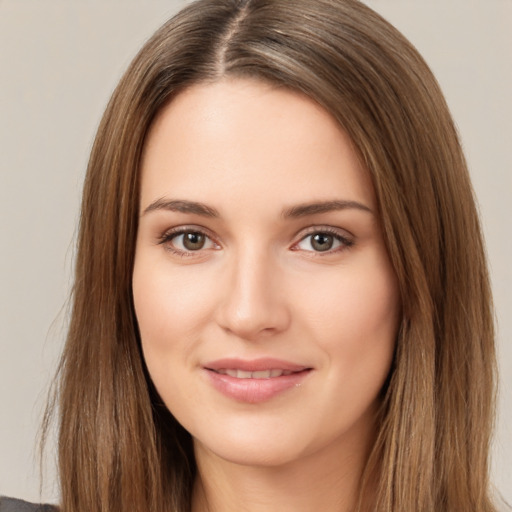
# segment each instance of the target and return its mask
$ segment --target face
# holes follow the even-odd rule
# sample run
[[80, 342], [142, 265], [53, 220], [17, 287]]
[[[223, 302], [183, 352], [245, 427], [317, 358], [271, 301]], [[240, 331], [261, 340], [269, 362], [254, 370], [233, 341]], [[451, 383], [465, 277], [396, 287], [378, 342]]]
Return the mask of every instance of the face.
[[153, 382], [170, 411], [193, 436], [196, 450], [212, 453], [224, 459], [245, 464], [278, 465], [322, 452], [338, 454], [370, 442], [379, 393], [390, 369], [399, 315], [398, 290], [379, 226], [373, 189], [367, 172], [361, 166], [347, 136], [328, 113], [311, 100], [299, 94], [254, 81], [226, 80], [217, 83], [194, 85], [180, 94], [159, 114], [149, 134], [143, 155], [139, 229], [133, 278], [133, 294], [145, 360]]

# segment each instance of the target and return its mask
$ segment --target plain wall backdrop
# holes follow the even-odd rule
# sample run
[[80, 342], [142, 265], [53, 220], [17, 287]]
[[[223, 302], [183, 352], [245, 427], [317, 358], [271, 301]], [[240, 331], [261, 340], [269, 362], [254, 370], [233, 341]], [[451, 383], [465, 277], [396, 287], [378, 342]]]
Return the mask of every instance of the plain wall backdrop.
[[[186, 2], [179, 0], [0, 0], [0, 349], [0, 493], [30, 500], [58, 501], [58, 493], [52, 461], [55, 451], [50, 445], [47, 477], [40, 495], [36, 438], [47, 391], [65, 336], [67, 298], [71, 282], [75, 228], [79, 206], [81, 185], [93, 137], [104, 107], [123, 70], [148, 36]], [[497, 314], [501, 382], [499, 419], [493, 453], [493, 472], [496, 488], [512, 503], [512, 212], [512, 0], [365, 0], [405, 34], [424, 56], [439, 80], [461, 134], [480, 207], [487, 243]]]

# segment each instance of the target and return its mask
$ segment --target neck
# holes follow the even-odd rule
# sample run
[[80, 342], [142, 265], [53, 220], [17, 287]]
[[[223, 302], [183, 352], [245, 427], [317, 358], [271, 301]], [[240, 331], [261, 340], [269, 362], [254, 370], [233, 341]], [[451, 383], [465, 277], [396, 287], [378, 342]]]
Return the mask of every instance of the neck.
[[[330, 445], [327, 449], [278, 466], [248, 466], [231, 462], [219, 457], [198, 442], [195, 446], [198, 474], [193, 493], [192, 512], [309, 512], [317, 510], [324, 512], [354, 512], [357, 508], [360, 481], [368, 455], [368, 443], [363, 443], [348, 445], [343, 441], [336, 445]], [[371, 483], [369, 489], [365, 489], [365, 501], [370, 501], [373, 494]], [[362, 510], [366, 510], [367, 504], [363, 503]]]

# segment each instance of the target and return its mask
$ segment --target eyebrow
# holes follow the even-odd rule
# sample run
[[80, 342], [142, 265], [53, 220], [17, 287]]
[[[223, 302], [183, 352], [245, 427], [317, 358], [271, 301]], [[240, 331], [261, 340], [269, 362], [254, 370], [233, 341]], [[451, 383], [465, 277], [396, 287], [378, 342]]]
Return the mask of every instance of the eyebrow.
[[373, 213], [369, 207], [359, 202], [350, 200], [333, 200], [329, 201], [314, 202], [296, 205], [284, 210], [282, 214], [284, 218], [297, 218], [334, 211], [350, 209], [355, 209], [371, 213]]
[[179, 212], [184, 213], [190, 213], [206, 217], [220, 217], [219, 212], [214, 208], [202, 203], [198, 202], [183, 200], [168, 200], [164, 198], [160, 198], [153, 202], [143, 211], [142, 216], [152, 211], [162, 210]]
[[[287, 218], [299, 218], [334, 211], [350, 209], [355, 209], [371, 213], [373, 213], [371, 209], [365, 205], [359, 202], [350, 200], [330, 200], [300, 204], [287, 208], [282, 213], [282, 217]], [[184, 200], [172, 200], [161, 198], [151, 203], [142, 213], [142, 216], [150, 212], [159, 210], [172, 211], [183, 213], [189, 213], [212, 218], [216, 218], [221, 217], [217, 209], [200, 202]]]

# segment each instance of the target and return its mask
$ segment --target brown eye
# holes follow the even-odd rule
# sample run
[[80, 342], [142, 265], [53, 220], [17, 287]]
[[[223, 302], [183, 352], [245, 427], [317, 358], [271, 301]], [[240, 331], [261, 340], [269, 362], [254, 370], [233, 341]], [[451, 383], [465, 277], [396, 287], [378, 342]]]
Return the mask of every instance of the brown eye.
[[219, 247], [208, 235], [200, 231], [182, 229], [184, 230], [181, 230], [165, 234], [161, 239], [160, 243], [173, 252], [185, 255], [189, 253], [198, 252], [211, 249], [218, 249]]
[[187, 232], [182, 234], [183, 238], [182, 244], [184, 248], [189, 251], [194, 251], [202, 249], [204, 246], [206, 241], [206, 237], [204, 234], [197, 232]]
[[321, 252], [329, 250], [333, 247], [334, 239], [333, 235], [325, 233], [315, 233], [311, 238], [311, 247], [316, 251]]
[[294, 246], [295, 250], [299, 250], [314, 253], [334, 253], [352, 246], [354, 242], [353, 241], [337, 231], [332, 233], [328, 230], [325, 231], [321, 230], [317, 230], [303, 237], [299, 243]]

